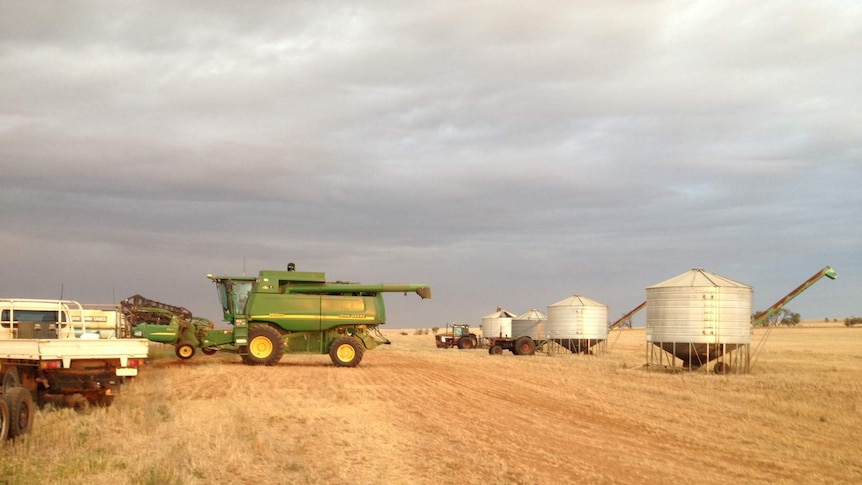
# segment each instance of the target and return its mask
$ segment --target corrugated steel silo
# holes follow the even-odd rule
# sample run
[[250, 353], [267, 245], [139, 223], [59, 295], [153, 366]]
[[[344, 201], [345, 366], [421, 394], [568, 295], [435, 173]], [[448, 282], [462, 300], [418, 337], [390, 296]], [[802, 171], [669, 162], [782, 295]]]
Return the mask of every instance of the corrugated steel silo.
[[501, 337], [512, 337], [512, 319], [517, 316], [513, 313], [505, 310], [498, 306], [494, 313], [484, 316], [480, 327], [484, 338]]
[[528, 336], [535, 341], [541, 340], [547, 338], [547, 333], [545, 329], [545, 323], [548, 318], [546, 314], [536, 309], [532, 309], [512, 319], [511, 325], [512, 333], [512, 338], [517, 338], [523, 336]]
[[[723, 373], [731, 370], [748, 371], [752, 287], [696, 267], [688, 272], [646, 288], [647, 302], [647, 321], [646, 340], [648, 348], [648, 364], [662, 364], [665, 356], [655, 353], [657, 347], [681, 361], [684, 368], [697, 369], [713, 360], [720, 359], [714, 370]], [[673, 367], [677, 361], [669, 358], [669, 362]], [[744, 352], [729, 355], [738, 349]]]
[[572, 352], [592, 353], [593, 347], [606, 342], [608, 333], [608, 306], [580, 295], [574, 295], [563, 300], [548, 306], [547, 320], [545, 326], [547, 334], [545, 338], [558, 344]]

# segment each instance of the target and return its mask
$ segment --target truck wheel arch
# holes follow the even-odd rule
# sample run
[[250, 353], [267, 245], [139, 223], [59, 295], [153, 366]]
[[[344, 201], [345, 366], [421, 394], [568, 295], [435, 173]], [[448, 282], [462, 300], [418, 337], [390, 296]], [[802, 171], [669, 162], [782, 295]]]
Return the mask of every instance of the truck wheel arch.
[[2, 393], [6, 394], [5, 393], [12, 388], [16, 387], [20, 385], [20, 381], [16, 367], [11, 367], [5, 372], [3, 376], [2, 387]]
[[6, 400], [2, 397], [0, 397], [0, 446], [8, 437], [8, 433], [10, 421], [10, 415], [8, 407]]

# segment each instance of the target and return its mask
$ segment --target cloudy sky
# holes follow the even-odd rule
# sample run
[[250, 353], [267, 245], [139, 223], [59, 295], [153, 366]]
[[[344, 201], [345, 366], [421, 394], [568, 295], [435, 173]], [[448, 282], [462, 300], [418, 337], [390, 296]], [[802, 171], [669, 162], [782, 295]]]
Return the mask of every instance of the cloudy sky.
[[60, 297], [102, 304], [137, 294], [187, 307], [198, 315], [221, 319], [215, 291], [205, 274], [252, 274], [295, 262], [299, 270], [325, 271], [330, 280], [432, 284], [434, 299], [387, 295], [390, 326], [441, 326], [448, 322], [478, 323], [498, 306], [519, 314], [579, 294], [608, 305], [614, 319], [645, 300], [645, 288], [698, 266], [754, 287], [753, 308], [766, 308], [829, 263], [840, 273], [837, 281], [824, 280], [787, 306], [807, 318], [862, 316], [862, 7], [857, 1], [765, 2], [598, 1], [306, 2], [38, 2], [6, 0], [0, 8], [0, 297]]

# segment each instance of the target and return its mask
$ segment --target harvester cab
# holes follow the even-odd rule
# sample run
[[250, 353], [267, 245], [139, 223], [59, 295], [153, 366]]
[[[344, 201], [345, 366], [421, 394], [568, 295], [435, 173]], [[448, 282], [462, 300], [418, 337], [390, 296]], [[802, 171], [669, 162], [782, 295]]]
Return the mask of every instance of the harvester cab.
[[248, 298], [252, 291], [256, 278], [254, 277], [215, 277], [209, 274], [208, 276], [216, 285], [219, 299], [222, 306], [225, 321], [234, 324], [235, 315], [244, 315]]

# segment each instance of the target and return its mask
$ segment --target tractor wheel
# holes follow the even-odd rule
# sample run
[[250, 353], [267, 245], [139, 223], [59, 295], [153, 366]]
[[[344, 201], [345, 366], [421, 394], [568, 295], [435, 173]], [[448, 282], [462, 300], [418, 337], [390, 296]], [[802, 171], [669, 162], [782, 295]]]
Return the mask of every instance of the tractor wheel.
[[731, 371], [730, 365], [724, 362], [717, 362], [714, 367], [714, 372], [717, 374], [722, 375], [727, 374]]
[[355, 337], [340, 337], [334, 341], [330, 348], [329, 355], [334, 365], [341, 367], [356, 367], [362, 359], [364, 353], [364, 349], [361, 343]]
[[210, 356], [215, 354], [218, 350], [216, 347], [205, 347], [201, 349], [201, 350], [204, 355]]
[[498, 345], [492, 345], [489, 349], [489, 354], [492, 355], [498, 355], [502, 354], [502, 347]]
[[468, 350], [474, 348], [474, 342], [472, 338], [468, 336], [466, 336], [459, 339], [458, 344], [458, 348], [464, 350]]
[[195, 355], [195, 347], [188, 343], [182, 343], [177, 345], [175, 349], [175, 353], [180, 359], [187, 360], [191, 358]]
[[8, 406], [5, 399], [0, 396], [0, 443], [3, 443], [8, 437], [9, 426], [10, 418]]
[[22, 387], [16, 387], [8, 390], [5, 395], [6, 400], [9, 410], [9, 425], [8, 438], [12, 439], [29, 432], [32, 428], [34, 405], [33, 399], [29, 389]]
[[248, 352], [243, 361], [255, 365], [274, 365], [280, 360], [284, 353], [284, 342], [280, 333], [273, 327], [266, 325], [254, 325], [249, 328], [248, 347]]
[[533, 355], [535, 352], [535, 343], [531, 338], [524, 336], [525, 337], [520, 337], [515, 341], [513, 351], [517, 350], [515, 355]]
[[17, 370], [14, 368], [7, 370], [3, 377], [2, 386], [0, 389], [0, 393], [5, 394], [11, 388], [19, 386], [19, 380]]

